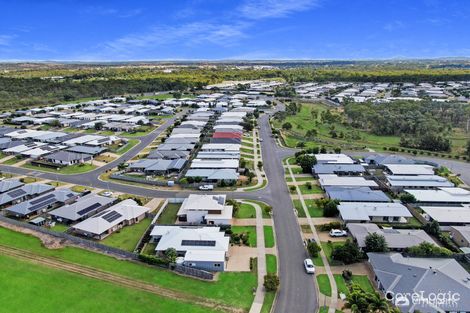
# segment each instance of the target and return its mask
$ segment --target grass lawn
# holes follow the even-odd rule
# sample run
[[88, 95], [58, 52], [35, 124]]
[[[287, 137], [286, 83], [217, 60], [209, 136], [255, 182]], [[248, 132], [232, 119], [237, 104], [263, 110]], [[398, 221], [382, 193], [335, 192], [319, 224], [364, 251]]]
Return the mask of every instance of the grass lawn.
[[251, 155], [255, 154], [254, 153], [253, 149], [242, 147], [240, 149], [241, 152], [246, 153]]
[[40, 171], [46, 172], [57, 173], [67, 175], [79, 174], [91, 171], [97, 168], [97, 166], [86, 163], [82, 163], [84, 164], [77, 164], [60, 168], [61, 169], [57, 170], [53, 168], [46, 167], [42, 167], [30, 164], [25, 164], [21, 166], [24, 168]]
[[117, 232], [112, 234], [103, 240], [102, 239], [101, 243], [128, 251], [132, 252], [135, 248], [140, 239], [149, 226], [151, 222], [151, 218], [145, 218], [137, 224], [126, 226]]
[[251, 247], [256, 247], [257, 245], [257, 239], [256, 230], [255, 226], [232, 226], [231, 229], [233, 233], [239, 233], [237, 234], [243, 233], [247, 233], [249, 237], [248, 240], [250, 248]]
[[301, 229], [303, 233], [311, 234], [312, 232], [312, 231], [309, 225], [301, 225]]
[[[374, 288], [371, 283], [369, 279], [366, 275], [353, 275], [352, 280], [351, 282], [357, 284], [361, 287], [367, 292], [374, 292]], [[341, 274], [334, 274], [335, 281], [337, 285], [338, 289], [338, 293], [344, 293], [346, 296], [349, 292], [348, 286]]]
[[19, 159], [15, 157], [13, 157], [3, 162], [2, 164], [7, 165], [13, 165], [23, 160], [24, 159]]
[[55, 223], [54, 227], [50, 228], [54, 231], [59, 232], [65, 232], [70, 226], [56, 222]]
[[319, 289], [319, 291], [323, 294], [327, 296], [331, 296], [331, 287], [329, 279], [327, 275], [325, 274], [320, 274], [316, 276], [316, 277]]
[[135, 146], [141, 141], [137, 139], [129, 139], [127, 143], [123, 146], [119, 148], [115, 151], [116, 154], [121, 155], [127, 152]]
[[155, 251], [156, 245], [155, 243], [146, 243], [142, 251], [141, 250], [141, 254], [151, 255], [155, 255]]
[[302, 173], [302, 168], [300, 167], [295, 166], [291, 166], [292, 173], [295, 175], [296, 174], [302, 174], [303, 172]]
[[26, 184], [33, 183], [40, 181], [40, 179], [33, 177], [24, 177], [20, 179], [20, 181]]
[[275, 297], [276, 293], [272, 292], [267, 292], [266, 291], [265, 296], [261, 310], [261, 313], [270, 313]]
[[303, 218], [301, 217], [306, 217], [306, 215], [300, 200], [296, 199], [293, 201], [294, 206], [297, 211], [297, 216]]
[[[229, 272], [220, 273], [217, 282], [208, 282], [181, 276], [162, 269], [124, 260], [119, 260], [113, 257], [97, 253], [74, 247], [67, 247], [60, 249], [47, 249], [43, 247], [39, 239], [31, 236], [15, 232], [4, 228], [0, 228], [0, 243], [5, 245], [30, 251], [39, 255], [53, 257], [62, 260], [96, 268], [153, 284], [175, 290], [220, 301], [230, 305], [244, 309], [248, 312], [254, 297], [252, 290], [257, 284], [256, 274], [251, 272], [245, 272], [241, 273]], [[3, 267], [0, 275], [6, 275], [5, 267]], [[18, 290], [18, 288], [6, 288], [9, 290]], [[23, 293], [29, 297], [32, 293]], [[41, 297], [45, 300], [53, 297]], [[43, 290], [38, 287], [33, 290]], [[48, 312], [47, 308], [42, 312]], [[142, 295], [141, 290], [138, 295]], [[139, 307], [138, 312], [142, 311]], [[4, 282], [5, 278], [0, 280]]]
[[267, 212], [267, 208], [271, 207], [267, 204], [261, 201], [254, 200], [250, 200], [246, 202], [256, 203], [261, 207], [262, 211], [262, 217], [265, 218], [271, 218], [271, 215]]
[[266, 248], [270, 248], [274, 247], [275, 243], [273, 228], [272, 226], [265, 226], [263, 227], [264, 235], [265, 246]]
[[308, 209], [309, 213], [312, 218], [317, 217], [323, 217], [323, 211], [321, 208], [317, 207], [314, 200], [312, 199], [308, 199], [304, 201]]
[[323, 260], [322, 259], [320, 255], [320, 253], [317, 257], [313, 258], [310, 259], [313, 261], [313, 262], [315, 266], [324, 266]]
[[330, 242], [332, 243], [326, 242], [321, 242], [322, 250], [324, 251], [325, 255], [327, 258], [330, 265], [339, 265], [342, 263], [331, 259], [331, 255], [334, 247], [344, 245], [345, 241], [339, 241], [337, 242]]
[[156, 129], [156, 128], [157, 127], [153, 126], [145, 125], [147, 126], [142, 126], [138, 128], [135, 132], [125, 132], [120, 135], [123, 137], [130, 137], [128, 138], [136, 137], [140, 137], [145, 136], [152, 132], [152, 131]]
[[249, 148], [253, 148], [254, 147], [253, 142], [249, 141], [242, 141], [242, 147], [244, 146]]
[[[9, 312], [120, 312], [124, 309], [129, 312], [217, 312], [205, 308], [175, 300], [162, 297], [141, 291], [123, 287], [110, 283], [68, 272], [34, 264], [6, 256], [0, 254], [0, 266], [2, 270], [0, 274], [0, 287], [3, 291], [1, 296], [9, 301], [2, 301], [2, 311]], [[36, 300], [31, 301], [32, 297]]]
[[181, 203], [168, 203], [168, 204], [164, 209], [164, 210], [161, 214], [157, 220], [158, 225], [159, 224], [174, 224], [176, 220], [177, 216], [177, 213], [181, 206]]
[[84, 192], [88, 190], [92, 190], [92, 188], [78, 185], [76, 185], [72, 187], [71, 186], [71, 190], [75, 192], [80, 193]]
[[323, 190], [317, 185], [312, 185], [310, 190], [305, 184], [303, 184], [299, 186], [299, 188], [302, 194], [319, 194], [323, 193]]
[[267, 274], [268, 273], [277, 273], [277, 257], [274, 255], [270, 254], [266, 254]]
[[255, 209], [252, 205], [245, 203], [241, 203], [240, 207], [238, 211], [235, 216], [237, 218], [254, 218], [256, 217], [256, 213]]
[[64, 185], [66, 184], [61, 182], [55, 181], [50, 181], [52, 182], [48, 182], [47, 184], [55, 187], [59, 187]]

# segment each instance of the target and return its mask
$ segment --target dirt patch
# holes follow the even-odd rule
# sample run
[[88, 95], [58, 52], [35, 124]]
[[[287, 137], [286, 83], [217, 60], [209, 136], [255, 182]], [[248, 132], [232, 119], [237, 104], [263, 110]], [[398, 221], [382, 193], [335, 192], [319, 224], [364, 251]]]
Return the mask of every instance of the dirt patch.
[[0, 226], [14, 231], [29, 235], [31, 235], [37, 238], [42, 242], [43, 246], [49, 249], [59, 249], [63, 248], [68, 245], [67, 240], [58, 238], [53, 236], [38, 232], [30, 229], [17, 226], [9, 224], [2, 222], [0, 222]]

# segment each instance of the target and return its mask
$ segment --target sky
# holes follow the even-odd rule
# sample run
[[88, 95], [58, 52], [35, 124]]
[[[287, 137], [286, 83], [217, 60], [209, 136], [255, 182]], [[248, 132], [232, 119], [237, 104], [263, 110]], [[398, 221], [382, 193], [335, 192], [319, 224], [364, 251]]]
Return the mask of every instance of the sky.
[[197, 60], [339, 59], [436, 58], [443, 57], [470, 57], [470, 0], [236, 0], [145, 0], [124, 1], [120, 0], [0, 0], [0, 61], [32, 60], [85, 61]]

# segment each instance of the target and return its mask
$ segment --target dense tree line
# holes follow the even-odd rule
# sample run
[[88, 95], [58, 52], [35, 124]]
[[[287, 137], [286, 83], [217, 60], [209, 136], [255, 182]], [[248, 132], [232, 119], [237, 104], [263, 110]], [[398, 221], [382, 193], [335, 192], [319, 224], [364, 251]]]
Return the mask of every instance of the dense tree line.
[[345, 105], [344, 111], [348, 120], [347, 122], [354, 127], [366, 130], [376, 135], [392, 135], [401, 137], [400, 145], [404, 147], [414, 148], [433, 151], [450, 151], [451, 145], [448, 135], [452, 133], [452, 128], [457, 127], [464, 127], [470, 117], [470, 110], [466, 105], [458, 103], [440, 103], [429, 101], [417, 102], [399, 101], [397, 102], [380, 104], [366, 103], [349, 103]]

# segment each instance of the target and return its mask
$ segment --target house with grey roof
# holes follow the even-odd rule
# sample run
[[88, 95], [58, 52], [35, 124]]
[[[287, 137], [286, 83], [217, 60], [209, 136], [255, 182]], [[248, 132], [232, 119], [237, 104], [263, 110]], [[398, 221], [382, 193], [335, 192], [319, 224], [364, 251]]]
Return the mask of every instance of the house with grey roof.
[[440, 187], [436, 189], [428, 189], [424, 190], [420, 189], [405, 189], [404, 191], [414, 196], [418, 205], [426, 205], [433, 206], [431, 205], [441, 206], [446, 205], [446, 206], [466, 204], [470, 204], [470, 191], [462, 188], [452, 187]]
[[239, 176], [238, 172], [234, 169], [228, 169], [225, 168], [221, 169], [190, 169], [186, 172], [185, 177], [191, 177], [193, 178], [200, 177], [206, 182], [213, 182], [215, 183], [221, 181], [229, 182], [230, 181], [236, 181]]
[[454, 184], [449, 181], [445, 178], [437, 175], [417, 175], [413, 176], [407, 175], [385, 175], [386, 183], [393, 192], [401, 192], [406, 189], [435, 189], [441, 187], [454, 187]]
[[174, 159], [170, 160], [162, 159], [142, 159], [130, 164], [128, 168], [130, 171], [141, 172], [145, 173], [147, 175], [167, 175], [173, 173], [179, 173], [184, 167], [187, 162], [187, 159]]
[[43, 159], [47, 162], [60, 166], [66, 166], [83, 163], [87, 162], [92, 160], [92, 155], [87, 154], [77, 153], [66, 151], [60, 151], [44, 156]]
[[17, 179], [6, 179], [1, 181], [0, 182], [0, 193], [8, 192], [9, 191], [16, 188], [21, 187], [25, 184], [23, 183]]
[[5, 209], [6, 214], [9, 215], [21, 218], [28, 218], [35, 215], [40, 213], [43, 211], [54, 208], [61, 205], [68, 204], [74, 201], [79, 194], [74, 192], [69, 189], [59, 189], [54, 191], [53, 191], [9, 207]]
[[326, 195], [329, 199], [334, 199], [338, 200], [342, 202], [390, 202], [391, 200], [385, 193], [379, 190], [373, 190], [369, 187], [353, 187], [331, 186], [324, 187]]
[[76, 234], [101, 240], [126, 226], [132, 225], [137, 223], [144, 219], [146, 214], [150, 209], [146, 207], [138, 205], [133, 199], [126, 199], [100, 212], [73, 226], [72, 229]]
[[369, 222], [382, 223], [405, 223], [413, 216], [404, 205], [394, 202], [340, 202], [338, 208], [340, 216], [344, 222], [351, 223], [365, 223]]
[[396, 306], [403, 312], [470, 312], [470, 275], [454, 258], [423, 258], [405, 257], [398, 253], [368, 253], [369, 262], [375, 276], [374, 280], [379, 290]]
[[50, 212], [49, 211], [50, 216], [60, 222], [71, 223], [80, 221], [92, 216], [97, 213], [109, 207], [116, 202], [117, 199], [114, 198], [101, 196], [96, 194], [91, 193], [79, 198], [78, 198], [76, 202], [62, 206]]
[[30, 183], [32, 184], [27, 184], [15, 189], [0, 194], [0, 207], [4, 207], [10, 204], [14, 204], [19, 203], [23, 201], [43, 194], [50, 191], [54, 190], [53, 186], [47, 184], [37, 183]]
[[365, 162], [372, 165], [383, 166], [386, 164], [416, 164], [416, 161], [412, 159], [399, 155], [387, 155], [373, 154], [375, 155], [370, 155], [364, 158]]
[[152, 150], [147, 157], [149, 159], [188, 159], [190, 155], [191, 151], [182, 151], [162, 150]]
[[470, 204], [456, 204], [454, 205], [444, 205], [438, 206], [424, 205], [419, 207], [421, 214], [426, 220], [430, 221], [434, 221], [438, 222], [442, 229], [449, 227], [447, 226], [463, 226], [470, 225]]
[[424, 230], [418, 229], [404, 229], [382, 228], [372, 223], [348, 223], [346, 227], [361, 249], [366, 246], [365, 242], [367, 235], [375, 233], [384, 237], [388, 247], [391, 250], [400, 251], [406, 248], [419, 245], [424, 242], [430, 243], [436, 245], [436, 243]]
[[178, 219], [179, 221], [193, 224], [198, 224], [202, 223], [212, 225], [230, 225], [232, 220], [233, 206], [225, 205], [226, 199], [226, 195], [208, 195], [190, 194], [183, 202], [177, 214]]
[[189, 226], [167, 226], [155, 225], [150, 234], [152, 242], [156, 243], [155, 250], [157, 254], [163, 254], [169, 248], [174, 248], [177, 252], [178, 256], [181, 257], [184, 265], [190, 267], [212, 271], [224, 271], [226, 266], [226, 262], [228, 258], [228, 252], [230, 239], [219, 227]]
[[90, 155], [95, 156], [99, 155], [105, 151], [106, 151], [106, 148], [100, 147], [94, 146], [96, 147], [86, 146], [72, 146], [74, 147], [67, 148], [66, 151], [67, 151], [80, 154], [86, 154]]
[[459, 247], [470, 247], [470, 226], [450, 226], [449, 229], [452, 239]]
[[361, 175], [365, 173], [365, 169], [362, 165], [358, 164], [338, 164], [324, 163], [320, 163], [314, 165], [312, 169], [312, 174], [316, 176], [323, 174], [335, 174], [341, 176], [356, 176]]

